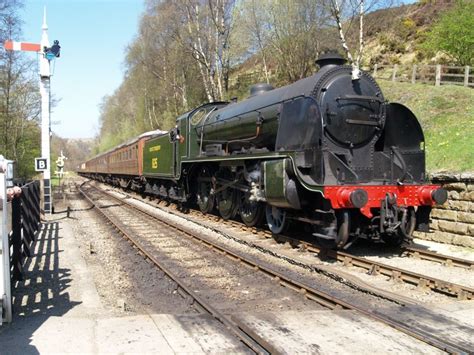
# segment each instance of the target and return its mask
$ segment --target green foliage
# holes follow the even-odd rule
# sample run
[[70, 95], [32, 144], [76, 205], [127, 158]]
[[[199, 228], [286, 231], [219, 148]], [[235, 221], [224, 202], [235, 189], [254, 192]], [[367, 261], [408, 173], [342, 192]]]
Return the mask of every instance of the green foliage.
[[386, 99], [404, 104], [412, 110], [421, 122], [425, 135], [427, 159], [427, 170], [431, 172], [444, 170], [455, 171], [474, 171], [474, 151], [472, 147], [474, 132], [474, 90], [465, 87], [448, 85], [438, 87], [421, 84], [397, 83], [386, 81], [379, 81]]
[[[40, 133], [37, 119], [39, 115], [39, 97], [37, 83], [37, 73], [35, 76], [36, 63], [20, 53], [2, 50], [0, 54], [0, 152], [5, 158], [16, 161], [16, 171], [17, 177], [27, 179], [32, 178], [36, 173], [34, 169], [34, 158], [40, 156]], [[21, 30], [21, 23], [18, 14], [21, 2], [10, 0], [0, 1], [0, 42], [12, 38], [19, 37]]]
[[442, 16], [437, 24], [427, 33], [426, 40], [422, 46], [427, 53], [432, 53], [441, 52], [446, 54], [455, 60], [461, 65], [474, 65], [474, 1], [468, 0], [466, 1], [461, 1], [451, 10], [447, 12]]
[[16, 155], [14, 155], [17, 162], [16, 171], [17, 177], [26, 179], [30, 179], [37, 174], [34, 164], [34, 159], [41, 156], [40, 147], [41, 146], [40, 139], [40, 129], [36, 122], [27, 122], [26, 128], [18, 141], [17, 146], [19, 149]]

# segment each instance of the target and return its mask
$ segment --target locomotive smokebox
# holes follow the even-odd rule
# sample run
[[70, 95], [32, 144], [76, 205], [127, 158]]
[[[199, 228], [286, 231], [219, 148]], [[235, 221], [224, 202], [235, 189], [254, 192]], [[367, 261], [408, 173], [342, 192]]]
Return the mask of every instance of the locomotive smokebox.
[[329, 68], [331, 67], [344, 65], [347, 61], [342, 56], [337, 53], [333, 52], [329, 52], [329, 53], [322, 54], [315, 62], [321, 68]]

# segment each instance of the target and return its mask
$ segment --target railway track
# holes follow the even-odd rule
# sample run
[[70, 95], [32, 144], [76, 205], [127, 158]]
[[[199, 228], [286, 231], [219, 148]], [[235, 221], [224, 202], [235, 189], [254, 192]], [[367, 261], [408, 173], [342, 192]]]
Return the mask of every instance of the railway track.
[[418, 248], [414, 247], [408, 247], [404, 249], [404, 253], [409, 256], [415, 258], [439, 263], [448, 266], [458, 267], [468, 269], [474, 270], [474, 261], [465, 259], [458, 258]]
[[191, 299], [194, 306], [198, 309], [209, 314], [224, 325], [233, 334], [247, 347], [254, 352], [258, 354], [267, 354], [271, 353], [271, 349], [269, 349], [264, 345], [253, 339], [251, 335], [241, 329], [226, 315], [215, 308], [208, 302], [191, 289], [182, 281], [178, 275], [150, 252], [128, 229], [125, 225], [111, 216], [106, 210], [113, 205], [103, 206], [98, 205], [81, 187], [78, 191], [87, 199], [107, 222], [113, 226], [115, 230], [121, 234], [125, 238], [138, 250], [140, 254], [149, 260], [169, 277], [172, 281], [176, 283], [177, 287], [176, 291], [184, 297]]
[[[216, 243], [197, 233], [186, 226], [161, 220], [157, 216], [142, 208], [136, 206], [121, 198], [107, 194], [108, 198], [116, 200], [116, 205], [98, 206], [82, 189], [78, 189], [100, 213], [106, 219], [144, 255], [176, 282], [182, 292], [192, 298], [197, 305], [208, 312], [218, 320], [227, 326], [244, 344], [257, 353], [273, 352], [267, 343], [262, 344], [255, 340], [253, 334], [246, 332], [228, 316], [214, 308], [204, 300], [191, 291], [173, 272], [159, 261], [129, 232], [124, 224], [112, 218], [107, 211], [109, 206], [126, 206], [130, 209], [134, 209], [147, 219], [157, 220], [168, 228], [174, 228], [190, 239], [194, 240], [239, 263], [247, 266], [262, 273], [280, 285], [294, 290], [308, 298], [329, 309], [348, 309], [357, 311], [365, 316], [383, 323], [424, 342], [450, 353], [469, 352], [470, 350], [449, 340], [441, 339], [425, 329], [418, 327], [411, 327], [404, 322], [395, 319], [391, 316], [384, 315], [376, 310], [361, 306], [333, 296], [315, 288], [303, 282], [298, 282], [282, 274], [260, 264], [242, 254], [238, 254], [231, 250]], [[105, 195], [105, 191], [99, 190]]]
[[[472, 300], [474, 297], [474, 289], [470, 287], [458, 284], [427, 275], [418, 273], [408, 270], [358, 256], [343, 251], [329, 250], [322, 249], [312, 243], [286, 235], [282, 235], [277, 237], [281, 241], [287, 241], [293, 246], [315, 254], [323, 260], [331, 259], [340, 262], [345, 266], [353, 266], [365, 269], [372, 275], [384, 275], [396, 282], [403, 282], [415, 286], [421, 290], [437, 292], [462, 300]], [[212, 215], [204, 215], [200, 212], [191, 210], [187, 215], [179, 213], [179, 216], [208, 228], [210, 226], [199, 221], [205, 218], [210, 221], [241, 229], [258, 236], [267, 239], [276, 237], [270, 231], [264, 230], [258, 228], [245, 226], [244, 224], [233, 220], [224, 220], [219, 217]], [[474, 262], [470, 260], [462, 259], [417, 248], [405, 248], [403, 254], [411, 257], [441, 263], [448, 266], [460, 267], [466, 269], [474, 269]], [[222, 231], [214, 228], [215, 231], [222, 234]], [[190, 220], [189, 215], [196, 217]], [[169, 208], [164, 208], [169, 212]]]
[[[470, 300], [474, 299], [474, 289], [470, 287], [443, 280], [427, 275], [400, 268], [341, 251], [323, 249], [311, 243], [285, 235], [277, 236], [277, 239], [281, 242], [287, 242], [294, 247], [313, 253], [323, 260], [331, 259], [339, 262], [348, 267], [353, 266], [365, 269], [371, 275], [384, 275], [396, 282], [404, 282], [416, 286], [421, 290], [439, 292], [449, 296], [456, 297], [460, 300]], [[443, 262], [444, 265], [465, 265], [465, 269], [470, 263], [472, 266], [472, 261], [456, 258], [419, 249], [411, 248], [414, 252], [420, 251], [420, 259], [433, 261], [434, 257], [438, 262], [441, 260], [449, 260], [452, 262]], [[267, 231], [248, 227], [240, 223], [233, 221], [224, 221], [217, 217], [207, 217], [211, 220], [215, 218], [220, 223], [222, 223], [239, 228], [247, 229], [251, 233], [267, 239], [276, 237]], [[437, 255], [430, 259], [428, 256], [433, 254]], [[456, 264], [453, 260], [457, 260]]]
[[309, 243], [303, 242], [303, 247], [308, 250], [322, 255], [322, 258], [330, 258], [341, 262], [346, 266], [356, 266], [367, 270], [372, 275], [382, 274], [389, 277], [395, 281], [400, 281], [414, 285], [423, 290], [432, 290], [456, 297], [460, 300], [470, 300], [474, 298], [474, 289], [469, 287], [443, 280], [427, 275], [400, 268], [343, 252], [331, 250], [322, 250]]

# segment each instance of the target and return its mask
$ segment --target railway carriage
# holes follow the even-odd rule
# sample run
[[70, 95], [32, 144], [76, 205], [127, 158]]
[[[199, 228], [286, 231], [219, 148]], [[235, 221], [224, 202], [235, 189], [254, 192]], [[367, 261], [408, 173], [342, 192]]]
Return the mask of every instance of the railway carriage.
[[[368, 73], [362, 72], [358, 78], [353, 77], [352, 67], [343, 65], [345, 60], [336, 55], [324, 55], [317, 62], [321, 68], [316, 74], [276, 90], [267, 84], [259, 84], [252, 87], [249, 98], [240, 102], [218, 102], [205, 104], [177, 118], [176, 127], [168, 132], [147, 133], [128, 144], [96, 158], [109, 164], [106, 178], [102, 169], [91, 170], [88, 161], [82, 174], [179, 202], [195, 203], [203, 213], [211, 213], [215, 208], [224, 219], [239, 217], [246, 225], [255, 226], [265, 219], [269, 229], [276, 234], [283, 233], [294, 220], [308, 223], [315, 238], [326, 247], [346, 247], [359, 237], [384, 241], [388, 244], [410, 243], [414, 229], [427, 230], [431, 205], [446, 202], [446, 190], [426, 183], [424, 141], [422, 129], [414, 114], [402, 104], [386, 102], [378, 85]], [[139, 162], [121, 162], [119, 166], [111, 157], [131, 148]]]

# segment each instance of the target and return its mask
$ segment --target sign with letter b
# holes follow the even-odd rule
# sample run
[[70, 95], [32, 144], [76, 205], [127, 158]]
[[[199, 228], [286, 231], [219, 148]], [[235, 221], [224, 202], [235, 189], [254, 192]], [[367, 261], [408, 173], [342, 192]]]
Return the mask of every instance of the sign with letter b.
[[44, 171], [48, 170], [48, 159], [46, 158], [35, 158], [35, 170], [38, 171]]

